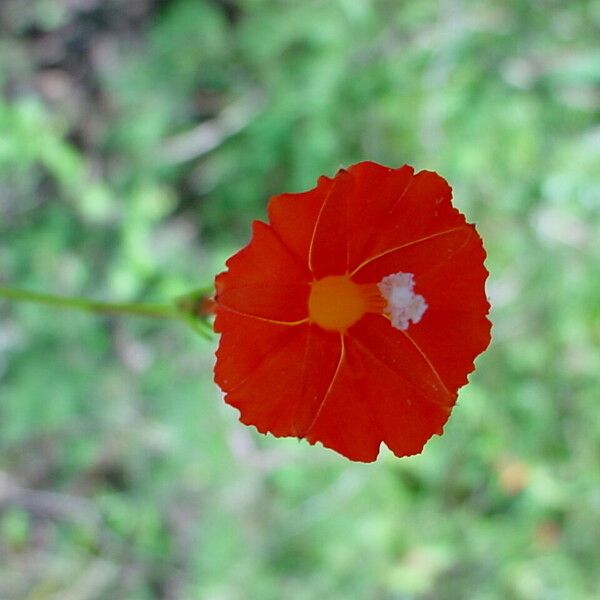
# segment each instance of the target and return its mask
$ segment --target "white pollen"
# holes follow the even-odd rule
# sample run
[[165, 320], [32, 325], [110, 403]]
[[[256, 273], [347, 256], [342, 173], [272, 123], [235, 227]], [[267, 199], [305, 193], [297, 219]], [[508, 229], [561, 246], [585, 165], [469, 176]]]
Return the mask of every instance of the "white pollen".
[[409, 326], [411, 321], [414, 325], [420, 321], [428, 306], [423, 296], [414, 293], [414, 275], [410, 273], [399, 272], [384, 277], [378, 284], [378, 288], [380, 292], [387, 301], [387, 305], [384, 311], [386, 315], [390, 316], [392, 326], [400, 330], [406, 330]]

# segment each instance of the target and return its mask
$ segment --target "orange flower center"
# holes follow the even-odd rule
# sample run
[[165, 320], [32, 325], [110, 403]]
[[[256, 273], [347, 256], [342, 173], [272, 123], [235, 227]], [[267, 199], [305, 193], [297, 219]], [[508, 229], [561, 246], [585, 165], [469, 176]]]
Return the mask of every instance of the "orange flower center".
[[385, 306], [385, 302], [375, 284], [356, 284], [347, 274], [339, 276], [327, 276], [312, 283], [309, 301], [309, 314], [310, 320], [326, 330], [344, 332], [358, 321], [368, 312], [381, 312]]

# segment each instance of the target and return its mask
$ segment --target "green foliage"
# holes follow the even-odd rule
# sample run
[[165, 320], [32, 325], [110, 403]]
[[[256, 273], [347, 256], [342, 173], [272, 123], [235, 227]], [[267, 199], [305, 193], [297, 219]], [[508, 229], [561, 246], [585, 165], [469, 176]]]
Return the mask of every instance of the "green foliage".
[[5, 0], [0, 11], [0, 283], [99, 299], [165, 301], [209, 284], [227, 256], [248, 239], [251, 218], [263, 218], [269, 195], [312, 187], [317, 176], [364, 158], [437, 170], [453, 184], [457, 204], [476, 222], [487, 244], [494, 340], [465, 389], [443, 437], [432, 440], [422, 455], [400, 461], [385, 452], [377, 465], [359, 465], [296, 441], [265, 438], [237, 423], [235, 411], [224, 406], [211, 380], [214, 347], [185, 329], [138, 319], [89, 317], [30, 306], [0, 304], [0, 597], [10, 599], [78, 598], [271, 600], [356, 599], [407, 600], [594, 599], [599, 588], [600, 407], [597, 400], [600, 368], [600, 190], [598, 1], [469, 1], [317, 0], [35, 1]]

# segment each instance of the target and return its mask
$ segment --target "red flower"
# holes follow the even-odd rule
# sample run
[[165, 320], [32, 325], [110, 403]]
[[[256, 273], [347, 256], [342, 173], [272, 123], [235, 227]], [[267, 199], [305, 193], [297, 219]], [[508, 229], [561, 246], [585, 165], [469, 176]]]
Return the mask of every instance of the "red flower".
[[441, 434], [460, 389], [474, 368], [473, 361], [490, 343], [490, 327], [484, 283], [488, 273], [483, 264], [485, 252], [476, 230], [451, 204], [451, 188], [437, 173], [422, 171], [416, 174], [409, 165], [395, 170], [368, 161], [338, 172], [334, 178], [320, 177], [316, 188], [303, 193], [276, 195], [268, 205], [269, 224], [254, 222], [252, 241], [227, 261], [228, 271], [216, 276], [216, 331], [221, 333], [214, 378], [226, 394], [226, 402], [240, 410], [240, 421], [276, 436], [293, 436], [320, 443], [355, 461], [375, 461], [382, 441], [398, 456], [417, 454], [433, 434]]

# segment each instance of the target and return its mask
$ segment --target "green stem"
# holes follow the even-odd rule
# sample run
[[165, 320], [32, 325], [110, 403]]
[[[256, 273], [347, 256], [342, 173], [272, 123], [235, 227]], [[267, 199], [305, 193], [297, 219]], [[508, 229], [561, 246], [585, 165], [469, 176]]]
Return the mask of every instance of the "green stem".
[[0, 297], [16, 301], [32, 302], [46, 305], [79, 310], [87, 312], [111, 315], [133, 315], [165, 319], [176, 319], [182, 317], [175, 306], [154, 304], [122, 303], [115, 303], [101, 302], [89, 299], [74, 297], [66, 297], [42, 293], [33, 292], [21, 289], [0, 286]]

